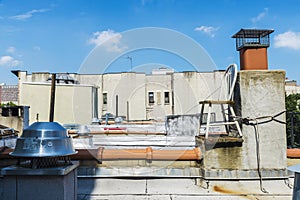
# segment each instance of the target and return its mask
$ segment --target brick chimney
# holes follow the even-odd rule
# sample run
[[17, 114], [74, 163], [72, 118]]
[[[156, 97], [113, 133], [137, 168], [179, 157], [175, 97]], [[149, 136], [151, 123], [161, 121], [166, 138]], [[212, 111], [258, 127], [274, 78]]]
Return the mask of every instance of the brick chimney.
[[269, 35], [275, 30], [265, 29], [242, 29], [232, 36], [232, 38], [236, 38], [236, 48], [240, 53], [240, 70], [268, 70], [268, 63], [267, 48], [269, 47], [270, 43], [270, 37]]

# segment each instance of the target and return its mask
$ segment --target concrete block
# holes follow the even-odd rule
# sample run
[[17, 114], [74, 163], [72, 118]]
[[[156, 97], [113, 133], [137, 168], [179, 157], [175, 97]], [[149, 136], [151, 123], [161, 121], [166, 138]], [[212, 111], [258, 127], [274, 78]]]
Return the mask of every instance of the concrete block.
[[[244, 118], [248, 118], [253, 119], [266, 116], [273, 116], [285, 110], [285, 71], [241, 71], [239, 74], [239, 84], [238, 82], [240, 97], [240, 110], [239, 114]], [[267, 118], [252, 120], [251, 123], [258, 123], [258, 126], [249, 125], [243, 124], [243, 132], [245, 140], [243, 147], [243, 153], [242, 168], [245, 169], [250, 168], [254, 169], [257, 168], [257, 158], [256, 153], [257, 141], [259, 145], [261, 168], [266, 169], [286, 169], [286, 134], [285, 125], [277, 122], [270, 118]], [[285, 117], [284, 113], [276, 117], [276, 119], [285, 122]], [[259, 141], [256, 140], [256, 134], [258, 134]]]

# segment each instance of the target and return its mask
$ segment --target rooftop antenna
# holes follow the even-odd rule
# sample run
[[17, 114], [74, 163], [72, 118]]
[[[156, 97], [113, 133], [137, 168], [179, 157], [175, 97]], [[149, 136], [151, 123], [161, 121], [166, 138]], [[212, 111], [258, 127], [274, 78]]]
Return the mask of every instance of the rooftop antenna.
[[132, 72], [132, 57], [128, 56], [125, 58], [130, 60], [130, 72]]

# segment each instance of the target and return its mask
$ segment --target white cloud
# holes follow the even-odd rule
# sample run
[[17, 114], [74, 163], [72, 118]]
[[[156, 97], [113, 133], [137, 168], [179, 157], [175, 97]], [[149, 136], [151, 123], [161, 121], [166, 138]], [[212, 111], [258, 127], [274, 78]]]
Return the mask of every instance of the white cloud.
[[205, 26], [199, 26], [201, 27], [197, 27], [193, 30], [202, 32], [210, 36], [211, 37], [215, 37], [215, 33], [219, 30], [219, 27]]
[[12, 53], [10, 54], [15, 53], [16, 49], [14, 46], [11, 46], [7, 48], [6, 52], [10, 53]]
[[112, 52], [120, 52], [126, 49], [127, 49], [127, 47], [121, 44], [121, 40], [122, 36], [120, 33], [117, 33], [112, 30], [106, 30], [108, 31], [103, 31], [99, 32], [99, 31], [93, 33], [93, 36], [88, 41], [89, 44], [99, 45], [103, 45], [106, 49], [107, 51]]
[[22, 62], [10, 56], [4, 56], [0, 57], [0, 66], [5, 67], [14, 67], [22, 65]]
[[40, 46], [34, 46], [33, 49], [35, 51], [40, 51], [41, 50]]
[[296, 32], [288, 31], [287, 32], [280, 34], [276, 35], [274, 38], [274, 46], [275, 48], [279, 48], [283, 47], [290, 48], [296, 50], [300, 49], [300, 32]]
[[46, 12], [49, 10], [47, 9], [36, 9], [29, 11], [23, 14], [13, 16], [9, 17], [12, 19], [19, 20], [25, 20], [30, 18], [34, 15], [33, 14], [37, 13], [41, 13]]
[[264, 8], [264, 11], [260, 13], [255, 17], [251, 18], [251, 20], [254, 24], [255, 23], [261, 20], [266, 16], [268, 12], [268, 8]]

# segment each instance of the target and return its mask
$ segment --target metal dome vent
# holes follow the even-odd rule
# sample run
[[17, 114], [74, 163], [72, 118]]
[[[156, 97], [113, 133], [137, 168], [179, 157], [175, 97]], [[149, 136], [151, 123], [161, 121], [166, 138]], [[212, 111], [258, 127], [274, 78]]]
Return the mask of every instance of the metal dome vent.
[[19, 158], [19, 165], [32, 168], [45, 168], [54, 167], [71, 164], [71, 161], [69, 156], [77, 153], [74, 149], [73, 145], [72, 140], [67, 134], [66, 129], [57, 122], [36, 122], [29, 126], [28, 128], [24, 129], [22, 135], [17, 140], [16, 145], [14, 151], [9, 155], [14, 156]]

